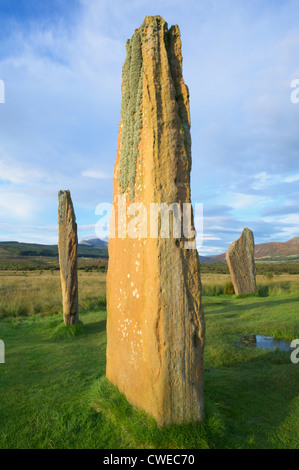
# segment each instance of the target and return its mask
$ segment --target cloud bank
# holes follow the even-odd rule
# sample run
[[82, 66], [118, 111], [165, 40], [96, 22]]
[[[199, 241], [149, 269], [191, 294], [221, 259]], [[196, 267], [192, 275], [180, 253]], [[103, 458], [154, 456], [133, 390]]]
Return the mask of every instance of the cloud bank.
[[12, 0], [9, 6], [0, 7], [5, 26], [1, 32], [0, 61], [0, 77], [5, 83], [6, 103], [0, 105], [0, 238], [55, 243], [56, 231], [57, 190], [71, 189], [79, 226], [93, 227], [97, 220], [95, 209], [100, 202], [111, 202], [113, 165], [115, 160], [120, 107], [121, 68], [125, 57], [125, 43], [147, 14], [161, 14], [169, 24], [179, 23], [181, 31], [184, 62], [183, 73], [190, 92], [193, 167], [191, 181], [193, 202], [204, 203], [204, 241], [201, 254], [215, 254], [225, 251], [229, 243], [238, 237], [243, 227], [248, 226], [254, 231], [256, 242], [283, 241], [299, 234], [298, 214], [299, 138], [298, 129], [299, 105], [291, 102], [291, 81], [299, 77], [299, 37], [297, 21], [299, 10], [298, 1], [272, 2], [222, 0], [218, 1], [134, 1], [130, 2], [87, 0], [68, 2], [42, 2], [33, 9], [34, 0]]

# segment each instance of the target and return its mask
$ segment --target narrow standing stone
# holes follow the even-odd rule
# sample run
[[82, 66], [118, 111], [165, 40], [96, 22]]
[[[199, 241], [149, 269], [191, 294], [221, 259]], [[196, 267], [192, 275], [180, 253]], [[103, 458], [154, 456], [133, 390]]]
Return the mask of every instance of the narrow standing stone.
[[59, 237], [58, 244], [60, 271], [63, 305], [63, 314], [65, 325], [77, 325], [79, 317], [78, 310], [78, 289], [77, 266], [77, 253], [78, 245], [76, 220], [73, 205], [71, 198], [70, 191], [59, 190], [58, 195], [58, 217]]
[[244, 228], [243, 232], [238, 240], [232, 242], [226, 254], [226, 258], [229, 268], [234, 288], [236, 295], [256, 293], [256, 274], [254, 258], [254, 237], [252, 232], [249, 228]]
[[[148, 229], [144, 236], [132, 238], [119, 229], [115, 238], [109, 237], [109, 263], [107, 281], [107, 378], [118, 387], [131, 403], [151, 414], [160, 425], [164, 425], [202, 420], [204, 415], [203, 389], [204, 317], [201, 301], [201, 289], [198, 254], [196, 249], [185, 249], [185, 238], [151, 237]], [[184, 203], [190, 203], [191, 138], [190, 132], [189, 93], [182, 76], [181, 40], [178, 26], [172, 26], [169, 30], [163, 18], [147, 16], [141, 26], [127, 43], [127, 54], [123, 69], [121, 120], [119, 130], [117, 157], [114, 170], [113, 203], [117, 231], [119, 220], [119, 197], [125, 196], [128, 205], [141, 203], [145, 207], [148, 221], [151, 203], [166, 204], [179, 203], [181, 210]], [[132, 218], [128, 213], [124, 216], [127, 226]]]

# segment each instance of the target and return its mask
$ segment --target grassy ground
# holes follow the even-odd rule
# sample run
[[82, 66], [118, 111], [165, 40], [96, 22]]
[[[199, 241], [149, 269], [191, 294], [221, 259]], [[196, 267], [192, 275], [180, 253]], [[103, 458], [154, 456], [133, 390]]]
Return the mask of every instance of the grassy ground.
[[[61, 295], [60, 276], [59, 271], [37, 271], [26, 273], [22, 273], [14, 271], [0, 271], [0, 318], [8, 317], [27, 316], [33, 315], [39, 313], [43, 315], [50, 315], [61, 312], [62, 299]], [[99, 272], [88, 273], [82, 272], [78, 272], [79, 292], [79, 307], [81, 312], [99, 309], [105, 303], [104, 298], [106, 290], [106, 274]]]
[[[283, 273], [278, 275], [273, 275], [273, 272], [266, 275], [256, 275], [257, 285], [257, 289], [260, 296], [265, 296], [281, 294], [295, 294], [299, 297], [299, 275], [292, 275]], [[203, 294], [216, 296], [226, 294], [234, 294], [230, 274], [221, 274], [205, 273], [201, 275], [203, 290]]]
[[[239, 334], [252, 333], [272, 335], [288, 339], [299, 338], [299, 297], [291, 293], [286, 293], [263, 297], [236, 298], [232, 296], [203, 296], [207, 327], [205, 362], [205, 386], [206, 418], [203, 425], [195, 424], [158, 429], [153, 420], [144, 413], [136, 410], [104, 379], [106, 341], [105, 322], [106, 312], [102, 310], [81, 314], [82, 323], [78, 328], [66, 329], [62, 324], [61, 315], [20, 317], [9, 317], [0, 319], [0, 338], [4, 340], [6, 347], [6, 364], [0, 364], [0, 385], [1, 393], [0, 416], [0, 448], [9, 448], [189, 448], [299, 448], [299, 364], [291, 364], [289, 353], [248, 349], [238, 345]], [[89, 285], [93, 295], [99, 287]]]
[[[14, 271], [0, 271], [0, 318], [10, 317], [27, 316], [38, 314], [45, 315], [52, 315], [61, 312], [61, 298], [60, 275], [59, 271], [36, 271], [25, 273]], [[79, 307], [81, 312], [93, 311], [100, 308], [105, 304], [106, 280], [106, 274], [99, 272], [85, 272], [79, 271], [78, 275], [79, 281]], [[257, 282], [260, 295], [265, 296], [284, 294], [299, 295], [299, 275], [291, 275], [287, 274], [275, 275], [270, 277], [265, 275], [257, 275]], [[229, 274], [215, 274], [205, 273], [201, 276], [204, 295], [215, 296], [234, 293]]]

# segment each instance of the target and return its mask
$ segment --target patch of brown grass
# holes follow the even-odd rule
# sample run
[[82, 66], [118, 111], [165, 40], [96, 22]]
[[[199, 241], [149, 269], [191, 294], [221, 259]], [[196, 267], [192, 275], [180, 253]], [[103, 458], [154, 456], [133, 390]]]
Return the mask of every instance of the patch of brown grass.
[[[47, 271], [42, 272], [38, 271], [22, 273], [11, 271], [0, 272], [0, 317], [19, 316], [27, 316], [35, 314], [50, 315], [62, 312], [62, 301], [59, 270], [51, 272]], [[106, 274], [99, 272], [86, 273], [79, 271], [78, 275], [79, 291], [79, 310], [83, 311], [96, 310], [105, 306], [106, 282]]]

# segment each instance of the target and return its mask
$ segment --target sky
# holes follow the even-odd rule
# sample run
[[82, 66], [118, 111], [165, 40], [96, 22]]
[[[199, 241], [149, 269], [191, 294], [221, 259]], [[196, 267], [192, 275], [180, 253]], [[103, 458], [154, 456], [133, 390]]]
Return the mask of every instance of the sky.
[[12, 240], [39, 243], [57, 244], [57, 192], [61, 189], [70, 189], [75, 207], [79, 239], [95, 237], [95, 225], [100, 217], [96, 213], [97, 204], [112, 201], [112, 176], [116, 153], [121, 97], [121, 71], [125, 56], [125, 44], [146, 15], [161, 15], [169, 25], [178, 24], [181, 31], [184, 79], [190, 90], [192, 153], [191, 192], [193, 203], [203, 203], [203, 244], [198, 248], [201, 255], [214, 255], [225, 252], [232, 241], [239, 237], [243, 228], [248, 227], [253, 231], [256, 243], [287, 240], [299, 235], [299, 102], [290, 98], [297, 92], [290, 84], [299, 77], [299, 0], [150, 0], [121, 1], [117, 0], [0, 0], [0, 79], [5, 85], [5, 103], [0, 103], [0, 241]]

